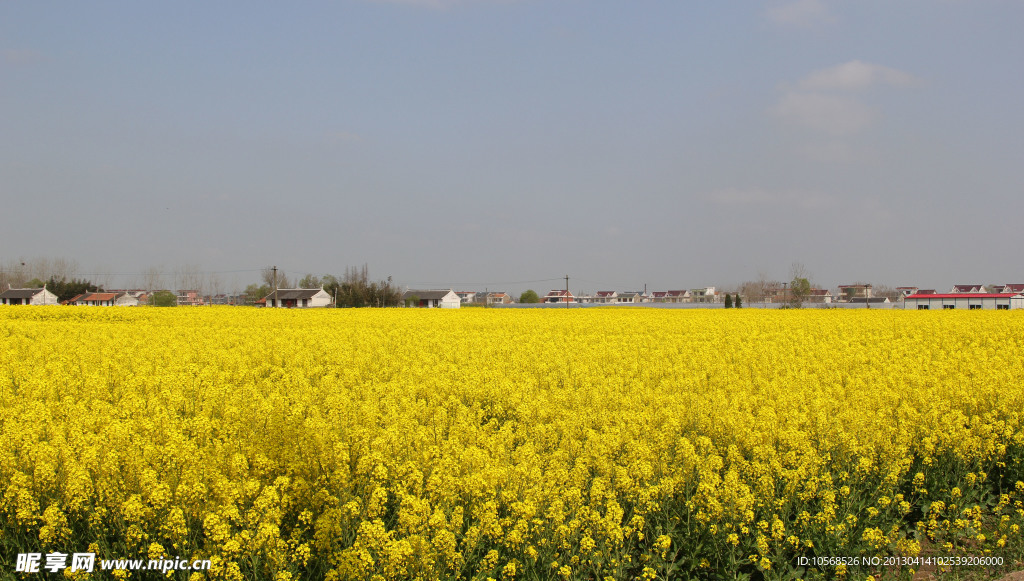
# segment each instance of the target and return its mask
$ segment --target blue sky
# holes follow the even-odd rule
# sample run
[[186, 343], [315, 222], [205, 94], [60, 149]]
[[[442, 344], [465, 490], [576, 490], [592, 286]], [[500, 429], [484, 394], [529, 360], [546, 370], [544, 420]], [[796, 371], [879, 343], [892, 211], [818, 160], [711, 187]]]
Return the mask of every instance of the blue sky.
[[964, 282], [1023, 282], [1018, 220], [1024, 213], [1024, 74], [1024, 2], [978, 0], [695, 2], [416, 0], [389, 2], [337, 1], [288, 3], [0, 2], [0, 261], [60, 256], [77, 261], [83, 272], [137, 273], [191, 266], [243, 287], [271, 263], [293, 275], [339, 273], [348, 265], [369, 264], [371, 275], [412, 285], [544, 291], [567, 273], [574, 291], [683, 288], [734, 285], [762, 274], [786, 280], [792, 263], [801, 262], [822, 287], [859, 281], [941, 288]]

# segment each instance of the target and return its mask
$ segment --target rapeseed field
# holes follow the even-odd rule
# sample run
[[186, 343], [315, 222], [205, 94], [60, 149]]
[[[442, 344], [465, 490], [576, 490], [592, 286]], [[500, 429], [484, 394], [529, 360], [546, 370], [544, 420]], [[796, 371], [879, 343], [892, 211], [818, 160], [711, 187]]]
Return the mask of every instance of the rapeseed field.
[[[981, 567], [1020, 553], [1024, 506], [1024, 312], [597, 310], [282, 310], [235, 308], [2, 307], [0, 311], [0, 568], [14, 576], [16, 554], [93, 552], [103, 558], [209, 558], [209, 571], [168, 571], [166, 578], [290, 580], [496, 579], [599, 580], [897, 576], [924, 566], [960, 567], [928, 557], [963, 558], [965, 567]], [[117, 571], [113, 577], [154, 578], [151, 572]], [[66, 570], [64, 577], [101, 579], [101, 574]]]

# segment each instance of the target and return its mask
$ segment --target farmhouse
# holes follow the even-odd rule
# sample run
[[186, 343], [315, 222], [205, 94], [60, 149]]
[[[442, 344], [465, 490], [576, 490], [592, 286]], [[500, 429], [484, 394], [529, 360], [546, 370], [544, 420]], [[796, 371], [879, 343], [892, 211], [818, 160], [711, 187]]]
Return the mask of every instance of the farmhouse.
[[973, 294], [986, 293], [990, 293], [990, 290], [983, 285], [977, 284], [957, 284], [951, 289], [950, 294], [969, 293]]
[[833, 296], [832, 296], [831, 292], [826, 289], [811, 288], [806, 300], [811, 303], [815, 303], [828, 304], [832, 303]]
[[289, 308], [309, 308], [326, 307], [330, 305], [331, 301], [331, 296], [322, 287], [318, 289], [279, 289], [266, 297], [266, 307]]
[[919, 288], [910, 286], [903, 286], [899, 287], [895, 287], [898, 294], [898, 300], [902, 301], [908, 296], [916, 294], [919, 294]]
[[505, 292], [492, 292], [487, 295], [487, 305], [489, 306], [503, 304], [511, 304], [513, 301], [512, 296]]
[[476, 291], [456, 291], [456, 294], [459, 298], [462, 304], [474, 303], [477, 293]]
[[1013, 293], [1017, 294], [1024, 293], [1024, 283], [1019, 284], [1007, 284], [1002, 286], [1002, 288], [997, 288], [992, 292], [1007, 293]]
[[885, 304], [892, 303], [888, 297], [856, 297], [844, 302], [851, 304], [863, 304], [867, 305], [878, 304]]
[[576, 303], [577, 301], [570, 291], [553, 289], [544, 297], [542, 302], [547, 303]]
[[30, 288], [16, 289], [10, 288], [0, 294], [0, 304], [9, 305], [54, 305], [58, 304], [58, 297], [53, 293], [44, 288]]
[[681, 303], [690, 302], [691, 298], [690, 294], [688, 290], [670, 290], [666, 291], [665, 302], [672, 303]]
[[411, 306], [426, 308], [459, 308], [461, 304], [461, 300], [458, 294], [450, 289], [438, 290], [427, 290], [409, 289], [403, 294], [402, 299], [407, 305], [412, 302]]
[[702, 288], [690, 289], [691, 302], [698, 303], [713, 303], [718, 302], [717, 297], [718, 294], [715, 287], [706, 287]]
[[204, 302], [198, 290], [178, 290], [176, 294], [176, 302], [177, 306], [203, 306]]
[[857, 283], [859, 284], [843, 285], [839, 285], [839, 299], [849, 303], [853, 299], [859, 299], [872, 298], [872, 292], [873, 288], [871, 284], [867, 284]]
[[68, 305], [97, 306], [138, 306], [139, 300], [135, 297], [125, 292], [87, 292], [68, 301]]
[[637, 291], [630, 291], [628, 292], [624, 292], [618, 295], [617, 299], [617, 303], [624, 304], [630, 304], [648, 302], [648, 300], [644, 293]]
[[994, 293], [963, 292], [959, 293], [933, 294], [916, 294], [905, 297], [904, 302], [904, 309], [931, 310], [943, 309], [948, 310], [1004, 310], [1024, 308], [1024, 294], [1018, 293]]

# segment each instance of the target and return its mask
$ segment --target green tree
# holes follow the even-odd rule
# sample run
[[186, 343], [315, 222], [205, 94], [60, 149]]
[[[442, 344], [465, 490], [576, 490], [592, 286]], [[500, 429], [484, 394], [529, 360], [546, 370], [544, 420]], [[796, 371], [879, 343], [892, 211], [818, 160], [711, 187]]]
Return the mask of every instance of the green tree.
[[[57, 296], [59, 302], [63, 302], [82, 294], [89, 292], [96, 292], [101, 290], [100, 287], [90, 281], [83, 279], [81, 280], [73, 278], [69, 281], [51, 276], [49, 280], [45, 283], [46, 288]], [[42, 281], [34, 280], [30, 282], [30, 288], [37, 288], [43, 286]]]
[[790, 293], [791, 297], [790, 302], [792, 307], [796, 308], [800, 308], [811, 292], [811, 285], [809, 281], [806, 277], [794, 277], [790, 284]]
[[267, 284], [262, 285], [250, 284], [245, 288], [245, 304], [252, 305], [267, 296], [272, 292], [272, 288]]
[[167, 290], [160, 290], [162, 291], [157, 291], [151, 295], [150, 300], [151, 306], [164, 307], [173, 307], [177, 305], [177, 299], [175, 294]]
[[734, 301], [734, 308], [741, 308], [742, 306], [742, 300], [739, 294], [740, 293], [736, 293]]
[[323, 280], [319, 277], [312, 274], [306, 274], [298, 283], [298, 288], [307, 289], [315, 289], [321, 287]]
[[798, 262], [794, 262], [791, 267], [791, 275], [789, 303], [792, 308], [801, 308], [805, 300], [810, 296], [812, 287], [810, 280], [810, 276], [803, 264]]
[[532, 289], [528, 289], [521, 294], [519, 298], [519, 303], [532, 304], [539, 303], [540, 299], [539, 295]]
[[730, 294], [726, 293], [724, 303], [724, 308], [729, 309], [729, 308], [733, 308], [733, 304], [732, 297]]

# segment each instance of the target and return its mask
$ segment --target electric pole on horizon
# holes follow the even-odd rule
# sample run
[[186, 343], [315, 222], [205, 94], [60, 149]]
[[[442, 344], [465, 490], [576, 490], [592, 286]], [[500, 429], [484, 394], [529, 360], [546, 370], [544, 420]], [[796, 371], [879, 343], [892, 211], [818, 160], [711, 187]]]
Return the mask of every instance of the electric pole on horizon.
[[569, 276], [567, 275], [565, 276], [566, 284], [566, 293], [565, 297], [567, 308], [567, 309], [570, 308], [569, 299], [570, 299], [569, 286]]

